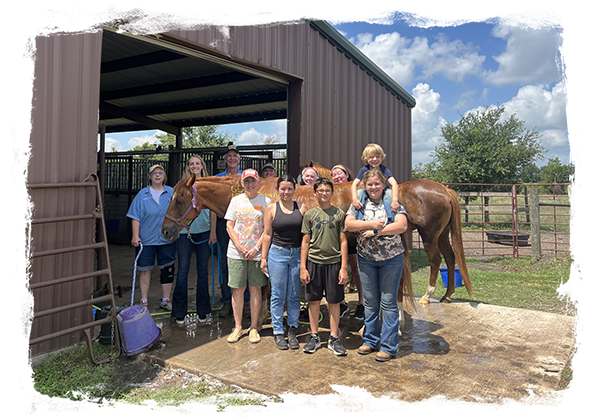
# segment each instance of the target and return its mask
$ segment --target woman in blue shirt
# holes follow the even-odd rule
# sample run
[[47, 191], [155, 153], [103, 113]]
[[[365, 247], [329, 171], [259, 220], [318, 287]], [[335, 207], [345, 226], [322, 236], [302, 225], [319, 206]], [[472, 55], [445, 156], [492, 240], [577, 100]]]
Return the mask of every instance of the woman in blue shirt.
[[[177, 324], [183, 324], [188, 308], [188, 275], [191, 263], [192, 253], [196, 254], [197, 281], [196, 286], [196, 311], [200, 322], [205, 322], [211, 312], [211, 308], [208, 281], [208, 259], [210, 255], [209, 245], [210, 225], [210, 209], [202, 209], [198, 217], [191, 223], [189, 231], [185, 227], [181, 230], [180, 235], [176, 242], [177, 248], [178, 270], [176, 283], [173, 295], [173, 308], [171, 316], [176, 319]], [[190, 178], [193, 173], [198, 177], [207, 177], [206, 165], [200, 156], [195, 155], [190, 157], [186, 166], [186, 173]]]
[[141, 305], [148, 305], [148, 294], [152, 270], [156, 260], [161, 271], [160, 278], [162, 293], [162, 300], [159, 307], [170, 311], [172, 307], [170, 299], [170, 294], [174, 277], [174, 266], [176, 259], [176, 245], [162, 236], [161, 230], [163, 221], [170, 202], [173, 190], [170, 186], [164, 184], [166, 177], [164, 168], [160, 165], [153, 165], [149, 171], [150, 185], [141, 190], [136, 196], [132, 202], [127, 215], [132, 221], [132, 239], [131, 243], [136, 249], [136, 257], [139, 251], [141, 241], [143, 248], [137, 262], [137, 269], [140, 273], [140, 279]]

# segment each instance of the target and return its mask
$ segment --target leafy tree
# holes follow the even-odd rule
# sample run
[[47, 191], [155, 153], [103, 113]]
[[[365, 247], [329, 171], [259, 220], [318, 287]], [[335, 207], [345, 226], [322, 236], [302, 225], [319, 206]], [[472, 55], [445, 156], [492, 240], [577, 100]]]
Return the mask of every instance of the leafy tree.
[[[441, 181], [449, 183], [468, 183], [511, 184], [518, 183], [525, 167], [544, 155], [546, 151], [541, 145], [540, 135], [536, 130], [530, 131], [525, 128], [525, 122], [519, 119], [514, 114], [502, 121], [502, 116], [505, 110], [504, 106], [494, 107], [487, 106], [483, 111], [478, 110], [467, 114], [456, 124], [447, 124], [442, 127], [442, 144], [433, 151], [434, 162], [438, 168], [437, 173]], [[468, 186], [457, 186], [456, 189], [463, 191], [470, 191]], [[463, 198], [467, 205], [472, 198], [467, 196]], [[484, 196], [484, 205], [489, 204], [489, 198]]]
[[[547, 165], [541, 168], [540, 183], [567, 183], [571, 182], [571, 176], [574, 175], [574, 166], [572, 163], [565, 165], [562, 164], [559, 158], [555, 158], [549, 160]], [[557, 185], [553, 187], [553, 191], [558, 194], [563, 194], [564, 192], [563, 187]]]
[[482, 111], [473, 112], [462, 117], [458, 124], [446, 124], [442, 129], [442, 144], [434, 150], [433, 154], [440, 176], [445, 182], [458, 183], [518, 183], [525, 167], [544, 155], [546, 151], [541, 145], [540, 135], [536, 130], [530, 131], [525, 128], [525, 123], [513, 114], [508, 119], [500, 121], [505, 110], [504, 106], [498, 107], [487, 107]]
[[[182, 148], [205, 148], [224, 147], [230, 142], [236, 143], [237, 135], [233, 136], [228, 132], [219, 131], [221, 125], [212, 125], [208, 126], [186, 127], [182, 129]], [[175, 146], [175, 136], [171, 134], [165, 133], [156, 135], [159, 141], [159, 144], [164, 148], [168, 148], [169, 145]]]
[[414, 166], [412, 170], [412, 179], [421, 179], [423, 178], [435, 181], [441, 181], [440, 177], [438, 173], [438, 168], [435, 162], [423, 163], [421, 162]]

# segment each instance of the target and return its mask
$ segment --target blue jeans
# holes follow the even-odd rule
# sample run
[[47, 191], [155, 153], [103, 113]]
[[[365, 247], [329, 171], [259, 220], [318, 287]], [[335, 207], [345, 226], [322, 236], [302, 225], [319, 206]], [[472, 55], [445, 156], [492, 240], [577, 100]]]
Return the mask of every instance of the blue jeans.
[[[358, 254], [358, 264], [365, 302], [365, 311], [363, 339], [364, 344], [372, 348], [381, 350], [393, 356], [397, 354], [399, 346], [399, 310], [397, 299], [404, 262], [403, 253], [393, 258], [382, 261], [373, 261], [363, 258]], [[382, 324], [380, 326], [379, 317], [381, 307]]]
[[[391, 208], [392, 198], [392, 191], [389, 187], [385, 187], [383, 194], [383, 200], [384, 206], [386, 210], [386, 214], [389, 222], [393, 222], [395, 217]], [[357, 189], [357, 198], [363, 206], [360, 210], [356, 210], [356, 214], [355, 218], [358, 220], [364, 220], [364, 208], [367, 198], [368, 194], [365, 189]]]
[[186, 234], [181, 234], [176, 242], [177, 246], [177, 257], [178, 261], [177, 278], [172, 301], [172, 312], [171, 316], [177, 318], [183, 318], [187, 314], [188, 304], [188, 275], [190, 268], [192, 253], [196, 254], [197, 279], [196, 288], [196, 310], [198, 315], [206, 315], [211, 313], [211, 307], [208, 280], [208, 259], [210, 255], [208, 240], [210, 232], [208, 231], [203, 233], [191, 235], [193, 241], [200, 244], [195, 244], [188, 238]]
[[227, 232], [225, 219], [217, 217], [216, 233], [217, 237], [217, 244], [219, 245], [221, 252], [221, 260], [220, 264], [221, 278], [222, 282], [220, 282], [221, 294], [220, 302], [223, 303], [227, 302], [231, 304], [231, 289], [228, 285], [228, 275], [227, 252], [230, 238]]
[[283, 318], [284, 308], [287, 300], [287, 322], [288, 326], [298, 327], [300, 310], [300, 291], [301, 287], [300, 276], [300, 247], [294, 248], [283, 248], [275, 245], [271, 245], [268, 256], [268, 269], [271, 285], [271, 315], [274, 335], [280, 335], [284, 334]]

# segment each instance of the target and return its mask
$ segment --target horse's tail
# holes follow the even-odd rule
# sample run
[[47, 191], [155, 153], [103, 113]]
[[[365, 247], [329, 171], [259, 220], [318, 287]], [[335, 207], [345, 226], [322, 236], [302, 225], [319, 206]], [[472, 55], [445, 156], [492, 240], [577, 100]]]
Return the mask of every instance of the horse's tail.
[[404, 247], [404, 265], [400, 285], [400, 290], [399, 294], [401, 294], [405, 297], [408, 297], [408, 301], [411, 306], [416, 310], [418, 307], [415, 301], [412, 285], [412, 271], [410, 257], [405, 234], [403, 233], [401, 236], [402, 243]]
[[461, 215], [461, 211], [458, 196], [454, 190], [446, 188], [452, 209], [452, 213], [450, 221], [453, 251], [454, 251], [456, 262], [458, 266], [466, 288], [469, 295], [472, 296], [472, 288], [468, 272], [464, 250], [462, 236]]

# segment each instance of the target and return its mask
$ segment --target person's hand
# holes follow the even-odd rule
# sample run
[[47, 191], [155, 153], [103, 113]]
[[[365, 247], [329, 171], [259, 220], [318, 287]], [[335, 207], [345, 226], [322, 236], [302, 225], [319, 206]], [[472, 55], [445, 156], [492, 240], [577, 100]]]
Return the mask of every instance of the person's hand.
[[266, 259], [264, 258], [262, 258], [260, 267], [262, 272], [266, 275], [268, 275], [268, 263]]
[[308, 284], [310, 281], [310, 277], [308, 271], [305, 269], [301, 269], [300, 274], [300, 279], [302, 283]]
[[257, 248], [253, 246], [249, 249], [247, 249], [244, 255], [244, 258], [247, 260], [253, 260], [259, 252]]
[[370, 229], [361, 232], [361, 236], [366, 239], [372, 238], [376, 236], [374, 230]]
[[137, 247], [138, 247], [141, 240], [139, 237], [140, 236], [133, 236], [131, 242], [132, 246]]
[[216, 232], [212, 232], [212, 230], [209, 235], [209, 244], [213, 244], [217, 243], [217, 237]]
[[399, 202], [396, 200], [394, 200], [391, 204], [391, 208], [393, 212], [395, 212], [399, 210], [400, 206]]
[[346, 285], [348, 281], [348, 273], [347, 268], [341, 268], [338, 277], [338, 284], [342, 285]]
[[381, 219], [379, 220], [374, 220], [370, 221], [370, 225], [371, 229], [378, 230], [382, 229], [385, 225], [386, 224], [386, 220]]
[[359, 198], [353, 198], [352, 201], [352, 203], [356, 210], [357, 209], [361, 209], [362, 207], [362, 205], [358, 199]]

